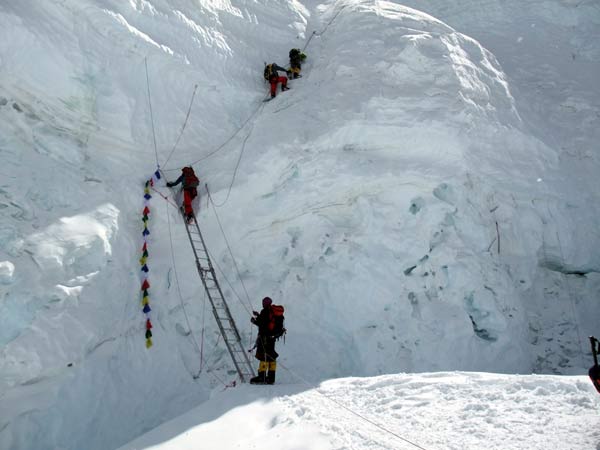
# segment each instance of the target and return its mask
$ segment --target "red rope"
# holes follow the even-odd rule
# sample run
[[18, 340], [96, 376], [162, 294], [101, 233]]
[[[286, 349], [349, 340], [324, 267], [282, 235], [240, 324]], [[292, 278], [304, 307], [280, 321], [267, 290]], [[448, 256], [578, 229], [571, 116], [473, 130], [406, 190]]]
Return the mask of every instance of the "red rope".
[[172, 201], [171, 200], [171, 199], [163, 194], [152, 186], [150, 188], [159, 195], [166, 201], [176, 208], [177, 209], [179, 209], [179, 206]]

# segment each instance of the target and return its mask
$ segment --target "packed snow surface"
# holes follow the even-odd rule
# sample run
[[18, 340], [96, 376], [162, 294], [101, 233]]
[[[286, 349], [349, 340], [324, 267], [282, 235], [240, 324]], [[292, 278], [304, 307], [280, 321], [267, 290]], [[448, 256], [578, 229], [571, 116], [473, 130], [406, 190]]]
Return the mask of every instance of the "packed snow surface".
[[376, 449], [453, 449], [457, 450], [502, 449], [527, 450], [596, 448], [600, 434], [597, 430], [599, 401], [589, 382], [584, 377], [526, 376], [455, 372], [439, 372], [419, 375], [389, 375], [367, 378], [348, 378], [328, 381], [310, 389], [295, 384], [270, 387], [245, 387], [220, 393], [206, 403], [174, 420], [166, 423], [119, 449], [136, 450], [249, 449], [275, 448], [283, 450]]
[[[396, 441], [349, 419], [335, 419], [320, 392], [371, 415], [378, 424], [389, 415], [393, 429], [428, 448], [478, 448], [510, 442], [509, 448], [589, 448], [599, 441], [592, 431], [595, 394], [583, 376], [592, 362], [586, 337], [598, 332], [600, 279], [600, 166], [597, 143], [600, 139], [600, 7], [595, 0], [388, 1], [235, 0], [183, 2], [176, 0], [52, 0], [0, 3], [0, 449], [113, 449], [197, 406], [200, 417], [171, 423], [166, 434], [174, 440], [187, 424], [206, 440], [220, 428], [263, 431], [288, 429], [305, 448], [401, 448]], [[265, 294], [286, 307], [287, 343], [277, 345], [281, 355], [277, 386], [261, 392], [245, 386], [216, 393], [237, 377], [206, 301], [173, 192], [164, 186], [192, 163], [201, 180], [198, 220], [245, 347], [251, 348], [256, 334], [248, 319]], [[262, 75], [264, 63], [286, 65], [291, 47], [304, 48], [308, 56], [301, 77], [270, 102]], [[142, 209], [149, 204], [148, 258], [153, 346], [147, 350], [141, 300]], [[559, 432], [563, 442], [538, 439], [538, 423]], [[163, 174], [144, 203], [144, 185], [159, 165]], [[229, 445], [246, 447], [241, 433], [228, 433]], [[470, 375], [463, 371], [549, 376]], [[142, 445], [163, 445], [165, 433], [158, 435]], [[409, 418], [401, 414], [422, 404], [422, 410]]]

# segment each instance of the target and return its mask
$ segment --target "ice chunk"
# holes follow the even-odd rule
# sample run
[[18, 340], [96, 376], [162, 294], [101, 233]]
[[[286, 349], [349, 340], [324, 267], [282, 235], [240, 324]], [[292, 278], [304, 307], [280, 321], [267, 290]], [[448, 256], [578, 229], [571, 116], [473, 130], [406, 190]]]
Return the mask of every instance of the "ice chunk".
[[68, 276], [74, 276], [91, 273], [105, 266], [107, 259], [112, 253], [111, 239], [117, 230], [118, 209], [111, 204], [107, 204], [90, 213], [62, 218], [56, 223], [50, 226], [44, 231], [30, 236], [27, 240], [26, 246], [39, 266], [44, 270], [64, 270]]
[[14, 272], [15, 268], [14, 264], [9, 261], [2, 261], [0, 264], [0, 284], [11, 284], [14, 280]]

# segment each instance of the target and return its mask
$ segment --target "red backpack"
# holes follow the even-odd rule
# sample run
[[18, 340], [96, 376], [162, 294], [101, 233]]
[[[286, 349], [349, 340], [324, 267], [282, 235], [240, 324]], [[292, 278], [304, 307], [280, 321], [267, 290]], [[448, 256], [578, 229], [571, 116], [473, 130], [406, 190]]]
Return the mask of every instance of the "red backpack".
[[284, 326], [285, 317], [284, 316], [284, 308], [282, 305], [278, 305], [272, 304], [270, 310], [270, 320], [268, 325], [269, 331], [271, 336], [275, 338], [279, 338], [285, 334], [286, 330]]
[[184, 175], [183, 184], [184, 188], [194, 188], [198, 186], [199, 184], [199, 180], [197, 176], [195, 174], [192, 167], [185, 167], [182, 169], [183, 177]]

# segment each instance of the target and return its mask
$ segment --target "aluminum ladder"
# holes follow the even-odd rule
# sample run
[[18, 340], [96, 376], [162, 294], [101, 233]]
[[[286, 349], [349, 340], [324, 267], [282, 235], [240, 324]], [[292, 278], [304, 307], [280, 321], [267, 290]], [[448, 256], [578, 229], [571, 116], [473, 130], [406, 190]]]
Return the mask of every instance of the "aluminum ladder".
[[218, 282], [205, 242], [195, 216], [191, 224], [184, 218], [186, 230], [194, 255], [197, 269], [212, 307], [213, 314], [230, 355], [240, 378], [241, 382], [248, 382], [255, 374], [249, 359], [248, 354], [245, 350], [238, 330]]

